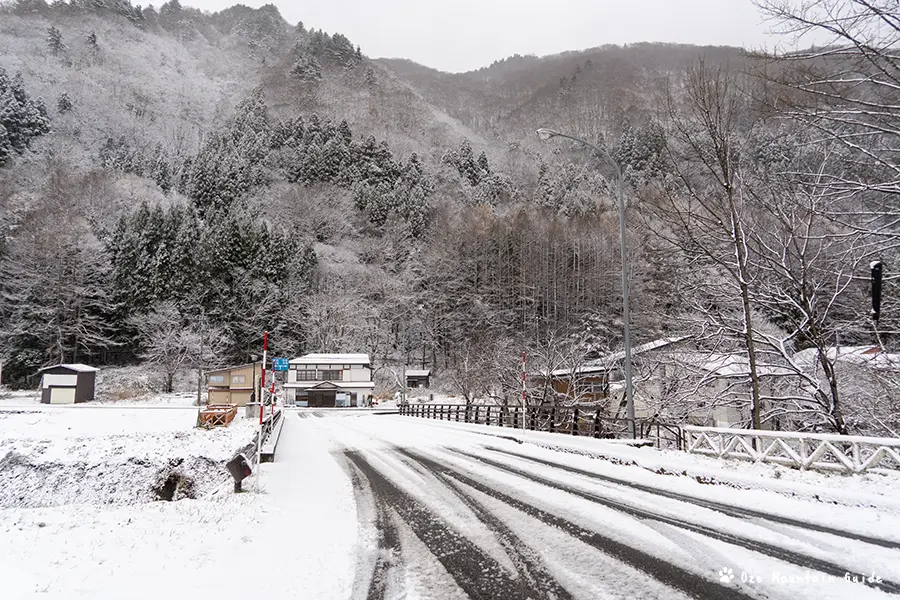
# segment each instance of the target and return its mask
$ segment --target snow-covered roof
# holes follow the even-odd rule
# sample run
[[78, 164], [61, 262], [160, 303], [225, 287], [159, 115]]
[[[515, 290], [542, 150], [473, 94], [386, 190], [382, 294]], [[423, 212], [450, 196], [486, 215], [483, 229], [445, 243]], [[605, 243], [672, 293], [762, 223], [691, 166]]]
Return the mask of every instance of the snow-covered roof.
[[[574, 369], [575, 375], [604, 372], [614, 368], [618, 362], [624, 360], [625, 356], [624, 350], [608, 354], [600, 358], [586, 363]], [[678, 336], [659, 339], [636, 346], [631, 349], [632, 356], [634, 356], [671, 345], [690, 339], [691, 336]], [[564, 368], [555, 370], [551, 372], [551, 376], [556, 377], [560, 377], [571, 375], [573, 370]]]
[[240, 365], [224, 367], [213, 369], [207, 370], [205, 374], [213, 374], [232, 371], [242, 369], [261, 364], [256, 362], [247, 363]]
[[74, 371], [79, 372], [96, 372], [100, 370], [96, 368], [86, 365], [79, 363], [74, 363], [70, 364], [59, 364], [42, 368], [40, 371], [44, 371], [57, 368], [63, 368]]
[[407, 377], [426, 377], [430, 375], [430, 370], [426, 369], [406, 369], [405, 373]]
[[[827, 348], [826, 355], [830, 361], [850, 363], [884, 369], [900, 370], [900, 354], [885, 353], [879, 346], [842, 346]], [[812, 367], [817, 361], [817, 348], [807, 348], [796, 353], [793, 358], [799, 364]]]
[[[633, 347], [631, 351], [632, 356], [638, 355], [647, 352], [684, 341], [692, 336], [679, 336], [677, 337], [671, 337], [663, 338]], [[603, 357], [599, 360], [609, 363], [614, 363], [625, 359], [625, 354], [624, 349], [610, 354]]]
[[[719, 352], [693, 352], [683, 351], [671, 354], [672, 360], [679, 365], [705, 372], [718, 377], [739, 377], [749, 375], [749, 358], [746, 353], [738, 352], [723, 353]], [[778, 375], [790, 375], [794, 372], [787, 367], [771, 364], [760, 358], [757, 363], [757, 372], [759, 376]]]
[[323, 364], [327, 365], [334, 364], [370, 364], [369, 354], [306, 354], [306, 355], [290, 360], [288, 364]]

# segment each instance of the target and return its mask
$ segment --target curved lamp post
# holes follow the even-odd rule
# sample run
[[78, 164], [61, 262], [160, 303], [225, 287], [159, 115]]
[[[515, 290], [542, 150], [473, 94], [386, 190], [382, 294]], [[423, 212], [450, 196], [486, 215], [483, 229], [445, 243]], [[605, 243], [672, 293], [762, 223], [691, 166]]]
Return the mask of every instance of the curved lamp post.
[[621, 247], [622, 268], [621, 272], [623, 296], [624, 346], [625, 357], [626, 411], [630, 434], [633, 439], [637, 437], [635, 423], [635, 413], [633, 396], [631, 343], [630, 337], [629, 288], [628, 284], [625, 209], [622, 172], [620, 166], [613, 158], [605, 147], [599, 147], [583, 139], [546, 128], [540, 128], [536, 132], [541, 140], [547, 140], [558, 137], [568, 139], [579, 143], [591, 149], [598, 155], [606, 159], [614, 167], [616, 174], [615, 191], [619, 206], [620, 241]]

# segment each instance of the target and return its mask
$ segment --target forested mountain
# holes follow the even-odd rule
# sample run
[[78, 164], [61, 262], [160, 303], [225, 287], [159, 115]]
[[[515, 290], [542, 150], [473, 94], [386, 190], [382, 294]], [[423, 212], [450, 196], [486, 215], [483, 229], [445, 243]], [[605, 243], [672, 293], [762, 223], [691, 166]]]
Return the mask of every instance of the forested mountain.
[[[170, 1], [156, 9], [118, 0], [13, 0], [0, 7], [0, 303], [4, 383], [26, 385], [39, 367], [57, 361], [154, 362], [166, 373], [251, 358], [269, 329], [276, 353], [368, 351], [379, 365], [420, 364], [436, 369], [466, 397], [511, 402], [519, 392], [518, 357], [526, 349], [535, 369], [570, 368], [621, 344], [621, 265], [616, 184], [619, 169], [627, 202], [628, 260], [636, 342], [691, 333], [699, 350], [741, 354], [749, 365], [740, 382], [752, 391], [721, 399], [744, 408], [748, 423], [840, 431], [897, 432], [895, 387], [879, 382], [876, 391], [840, 374], [829, 354], [837, 344], [893, 344], [895, 278], [888, 277], [878, 337], [874, 335], [867, 305], [869, 261], [894, 257], [898, 65], [884, 21], [898, 23], [887, 6], [828, 0], [858, 13], [852, 29], [825, 50], [782, 56], [749, 56], [739, 49], [657, 44], [600, 47], [548, 57], [512, 56], [472, 73], [446, 74], [403, 60], [372, 60], [345, 35], [285, 21], [274, 6], [230, 8], [210, 15]], [[657, 410], [674, 419], [697, 408], [674, 382]], [[548, 126], [607, 148], [605, 158], [563, 138], [541, 143], [533, 133]], [[793, 357], [811, 349], [816, 359], [802, 364]], [[788, 25], [803, 14], [772, 14]], [[854, 72], [856, 85], [830, 75]], [[845, 404], [848, 393], [866, 400]]]
[[544, 122], [564, 123], [594, 137], [602, 133], [603, 123], [621, 123], [627, 119], [638, 121], [657, 116], [668, 87], [685, 69], [701, 57], [712, 67], [725, 66], [737, 73], [745, 64], [746, 56], [742, 49], [727, 47], [708, 47], [655, 43], [642, 43], [626, 46], [607, 46], [543, 57], [517, 55], [497, 61], [487, 67], [467, 73], [448, 74], [401, 59], [384, 59], [380, 60], [421, 91], [428, 100], [462, 122], [495, 139], [512, 140], [529, 135]]

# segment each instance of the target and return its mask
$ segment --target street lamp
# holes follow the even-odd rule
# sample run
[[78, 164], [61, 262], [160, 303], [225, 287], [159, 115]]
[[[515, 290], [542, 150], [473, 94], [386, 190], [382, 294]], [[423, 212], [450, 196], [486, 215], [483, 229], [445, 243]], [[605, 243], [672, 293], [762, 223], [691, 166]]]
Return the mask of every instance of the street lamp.
[[596, 154], [606, 159], [614, 167], [616, 174], [616, 180], [615, 191], [619, 206], [620, 244], [622, 263], [621, 273], [623, 296], [624, 344], [625, 359], [626, 411], [631, 437], [636, 439], [635, 414], [633, 396], [629, 304], [629, 290], [627, 270], [626, 228], [625, 217], [625, 206], [623, 188], [623, 180], [620, 166], [605, 147], [599, 147], [583, 139], [546, 128], [541, 128], [536, 132], [540, 139], [545, 141], [558, 137], [567, 139], [577, 142], [594, 150]]

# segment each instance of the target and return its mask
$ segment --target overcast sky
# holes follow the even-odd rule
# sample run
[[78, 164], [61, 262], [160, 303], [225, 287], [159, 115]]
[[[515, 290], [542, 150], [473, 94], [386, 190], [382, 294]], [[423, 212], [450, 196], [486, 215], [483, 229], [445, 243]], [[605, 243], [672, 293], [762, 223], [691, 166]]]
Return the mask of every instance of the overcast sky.
[[[243, 0], [244, 4], [256, 7], [266, 3], [276, 4], [286, 20], [294, 24], [301, 20], [306, 27], [344, 34], [368, 56], [407, 58], [430, 67], [452, 72], [473, 70], [516, 53], [543, 55], [604, 45], [651, 41], [758, 47], [770, 42], [765, 33], [767, 27], [750, 0], [323, 0], [277, 0], [263, 1]], [[230, 0], [182, 0], [182, 4], [210, 11], [220, 10], [238, 2]]]

